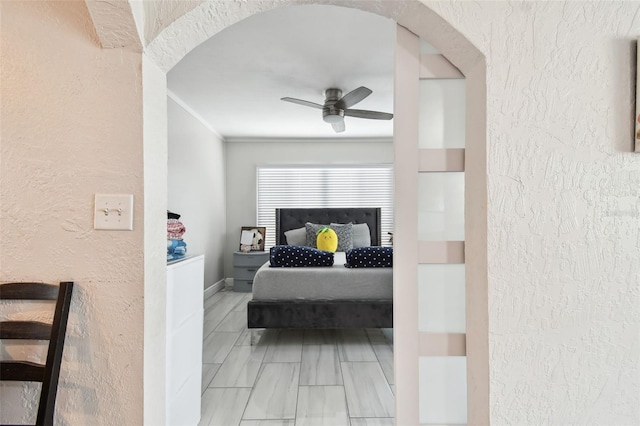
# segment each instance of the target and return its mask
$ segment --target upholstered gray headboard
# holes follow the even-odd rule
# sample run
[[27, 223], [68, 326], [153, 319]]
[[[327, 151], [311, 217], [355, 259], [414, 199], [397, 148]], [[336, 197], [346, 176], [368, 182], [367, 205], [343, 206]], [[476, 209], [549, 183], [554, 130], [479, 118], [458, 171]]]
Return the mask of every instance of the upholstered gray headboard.
[[371, 245], [376, 246], [381, 245], [382, 238], [381, 233], [381, 208], [283, 208], [281, 209], [276, 209], [276, 244], [286, 244], [284, 233], [289, 230], [304, 227], [306, 222], [310, 222], [319, 224], [342, 223], [366, 223], [370, 229], [371, 235]]

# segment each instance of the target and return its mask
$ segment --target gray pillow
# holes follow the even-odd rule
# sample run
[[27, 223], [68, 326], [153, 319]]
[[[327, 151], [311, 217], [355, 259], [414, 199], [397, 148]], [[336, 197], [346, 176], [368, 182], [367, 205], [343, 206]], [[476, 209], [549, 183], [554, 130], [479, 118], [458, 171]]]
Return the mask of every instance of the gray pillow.
[[287, 245], [306, 246], [307, 237], [306, 236], [306, 227], [294, 229], [284, 232], [284, 234], [286, 239]]
[[334, 230], [338, 238], [338, 244], [337, 251], [344, 252], [353, 248], [352, 223], [341, 225], [331, 225], [315, 224], [308, 222], [305, 224], [306, 232], [306, 245], [310, 247], [317, 248], [317, 232], [323, 228], [328, 227]]
[[[371, 240], [370, 229], [366, 223], [360, 224], [352, 224], [352, 230], [353, 248], [367, 247], [371, 246]], [[331, 223], [332, 228], [335, 225], [341, 225], [337, 224]]]

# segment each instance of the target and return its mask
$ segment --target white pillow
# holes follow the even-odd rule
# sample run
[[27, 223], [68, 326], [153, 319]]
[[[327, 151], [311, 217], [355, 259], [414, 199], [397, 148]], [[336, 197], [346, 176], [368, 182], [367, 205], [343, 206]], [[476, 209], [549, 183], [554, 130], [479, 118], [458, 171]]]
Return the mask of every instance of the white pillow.
[[[370, 229], [366, 223], [360, 224], [352, 224], [352, 232], [353, 248], [366, 247], [371, 246], [371, 240]], [[331, 225], [341, 225], [332, 223]]]
[[294, 229], [284, 232], [286, 240], [287, 245], [306, 246], [306, 227]]

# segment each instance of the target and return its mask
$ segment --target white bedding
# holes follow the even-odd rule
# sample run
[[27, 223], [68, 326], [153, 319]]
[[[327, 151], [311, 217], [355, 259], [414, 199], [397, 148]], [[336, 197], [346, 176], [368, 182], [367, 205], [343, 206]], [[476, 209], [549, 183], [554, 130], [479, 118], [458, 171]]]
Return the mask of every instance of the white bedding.
[[393, 299], [392, 268], [345, 268], [346, 257], [344, 252], [336, 252], [334, 258], [334, 266], [327, 267], [271, 268], [268, 261], [257, 272], [253, 281], [253, 300], [259, 300], [382, 300], [389, 300]]

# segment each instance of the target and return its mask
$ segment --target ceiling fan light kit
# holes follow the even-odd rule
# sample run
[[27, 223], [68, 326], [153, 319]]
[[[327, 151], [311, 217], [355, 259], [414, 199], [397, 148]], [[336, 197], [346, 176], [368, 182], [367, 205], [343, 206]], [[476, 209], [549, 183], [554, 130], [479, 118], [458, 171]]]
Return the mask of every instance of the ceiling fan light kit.
[[344, 110], [332, 108], [323, 108], [323, 120], [328, 123], [335, 123], [343, 120], [344, 118]]
[[342, 90], [335, 88], [330, 88], [325, 91], [325, 101], [323, 105], [312, 102], [294, 98], [287, 97], [281, 98], [281, 100], [322, 110], [324, 121], [331, 124], [335, 132], [339, 133], [345, 131], [344, 117], [349, 116], [359, 118], [383, 120], [389, 120], [393, 118], [393, 114], [375, 111], [348, 109], [352, 106], [361, 101], [371, 94], [372, 90], [362, 86], [342, 96]]

